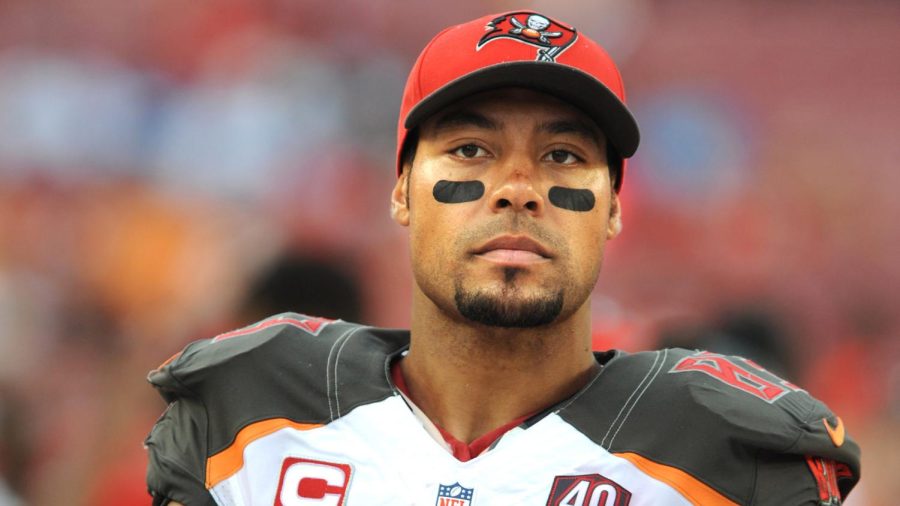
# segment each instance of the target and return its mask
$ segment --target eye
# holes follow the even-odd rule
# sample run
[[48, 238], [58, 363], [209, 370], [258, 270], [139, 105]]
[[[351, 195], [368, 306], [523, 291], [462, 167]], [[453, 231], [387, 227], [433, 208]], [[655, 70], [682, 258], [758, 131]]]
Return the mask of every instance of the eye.
[[456, 148], [451, 151], [451, 153], [462, 158], [468, 158], [466, 159], [481, 157], [485, 156], [487, 154], [485, 150], [479, 146], [474, 144], [466, 144]]
[[554, 163], [565, 165], [572, 165], [582, 160], [578, 156], [567, 150], [557, 149], [548, 153], [544, 158], [547, 161], [551, 161]]

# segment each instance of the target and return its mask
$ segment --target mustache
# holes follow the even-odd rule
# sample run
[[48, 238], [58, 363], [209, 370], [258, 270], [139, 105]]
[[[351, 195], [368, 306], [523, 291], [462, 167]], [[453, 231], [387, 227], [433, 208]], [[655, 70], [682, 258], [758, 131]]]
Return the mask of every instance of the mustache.
[[499, 216], [485, 223], [467, 229], [459, 236], [458, 244], [464, 247], [486, 241], [499, 235], [510, 234], [525, 234], [540, 242], [551, 249], [559, 256], [566, 256], [568, 252], [565, 241], [563, 241], [559, 234], [544, 227], [530, 218], [518, 213]]

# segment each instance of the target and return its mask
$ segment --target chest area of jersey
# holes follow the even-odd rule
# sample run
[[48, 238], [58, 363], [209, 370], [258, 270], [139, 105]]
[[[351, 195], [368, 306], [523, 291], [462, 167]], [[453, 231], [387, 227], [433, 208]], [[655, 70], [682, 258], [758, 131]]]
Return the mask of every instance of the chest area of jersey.
[[232, 453], [226, 473], [217, 461], [208, 471], [210, 491], [220, 505], [331, 505], [335, 506], [380, 505], [472, 506], [502, 504], [578, 506], [634, 506], [648, 504], [689, 504], [670, 487], [643, 473], [628, 460], [610, 454], [553, 414], [527, 430], [515, 429], [506, 434], [494, 447], [470, 462], [459, 462], [427, 433], [399, 396], [357, 409], [335, 422], [319, 427], [285, 427], [238, 441], [243, 444]]

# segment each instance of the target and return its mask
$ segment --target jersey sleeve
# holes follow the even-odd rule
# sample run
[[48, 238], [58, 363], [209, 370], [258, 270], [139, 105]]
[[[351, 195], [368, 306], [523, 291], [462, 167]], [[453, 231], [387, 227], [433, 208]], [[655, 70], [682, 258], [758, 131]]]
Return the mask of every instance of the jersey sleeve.
[[176, 379], [172, 371], [178, 366], [178, 358], [151, 372], [148, 379], [169, 403], [166, 410], [156, 423], [145, 441], [149, 459], [146, 478], [148, 489], [153, 498], [153, 506], [163, 506], [173, 500], [188, 506], [215, 504], [205, 485], [205, 473], [207, 430], [207, 414], [203, 403]]
[[[338, 406], [347, 410], [391, 393], [389, 382], [374, 384], [369, 378], [383, 374], [385, 351], [395, 345], [362, 331], [364, 326], [293, 313], [284, 313], [243, 328], [189, 344], [183, 351], [150, 373], [147, 379], [169, 405], [146, 439], [149, 456], [147, 482], [150, 493], [159, 498], [154, 504], [166, 504], [167, 500], [179, 501], [187, 506], [214, 504], [214, 499], [222, 501], [217, 491], [216, 456], [231, 448], [242, 429], [261, 420], [280, 418], [307, 424], [324, 424], [341, 415]], [[338, 357], [341, 365], [355, 371], [368, 367], [368, 376], [342, 375], [342, 382], [337, 382]], [[352, 340], [348, 337], [353, 333], [369, 337]], [[343, 353], [333, 352], [339, 343]]]
[[681, 357], [671, 369], [675, 377], [688, 380], [683, 384], [690, 393], [695, 406], [700, 406], [707, 416], [719, 420], [719, 430], [728, 436], [722, 443], [741, 448], [748, 455], [755, 455], [755, 479], [751, 504], [763, 506], [810, 504], [815, 505], [839, 505], [859, 479], [860, 450], [856, 443], [847, 435], [842, 421], [824, 404], [799, 387], [782, 379], [747, 359], [704, 352], [696, 352]]
[[[806, 504], [838, 505], [859, 479], [859, 447], [845, 432], [843, 424], [826, 406], [799, 387], [778, 377], [751, 361], [738, 357], [694, 350], [666, 349], [661, 351], [619, 355], [605, 365], [606, 390], [600, 388], [588, 405], [619, 405], [601, 418], [596, 428], [586, 427], [585, 433], [614, 454], [637, 456], [673, 473], [686, 487], [704, 491], [713, 491], [723, 504], [774, 506]], [[568, 418], [587, 420], [590, 415], [569, 409]], [[810, 468], [810, 458], [817, 464]], [[671, 477], [661, 475], [663, 481]]]
[[[752, 504], [758, 506], [822, 506], [816, 482], [804, 459], [791, 455], [766, 454], [759, 458]], [[838, 503], [824, 503], [828, 504], [840, 504]]]

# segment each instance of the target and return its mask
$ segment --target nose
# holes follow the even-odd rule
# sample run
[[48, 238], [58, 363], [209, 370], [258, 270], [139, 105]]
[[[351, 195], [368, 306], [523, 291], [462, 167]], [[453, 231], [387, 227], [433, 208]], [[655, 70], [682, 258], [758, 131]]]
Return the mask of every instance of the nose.
[[531, 163], [519, 159], [518, 161], [510, 160], [507, 167], [497, 167], [502, 173], [502, 180], [490, 197], [490, 204], [493, 212], [498, 213], [506, 210], [529, 213], [533, 216], [538, 216], [542, 214], [545, 206], [544, 199], [535, 188], [534, 182], [536, 167]]

